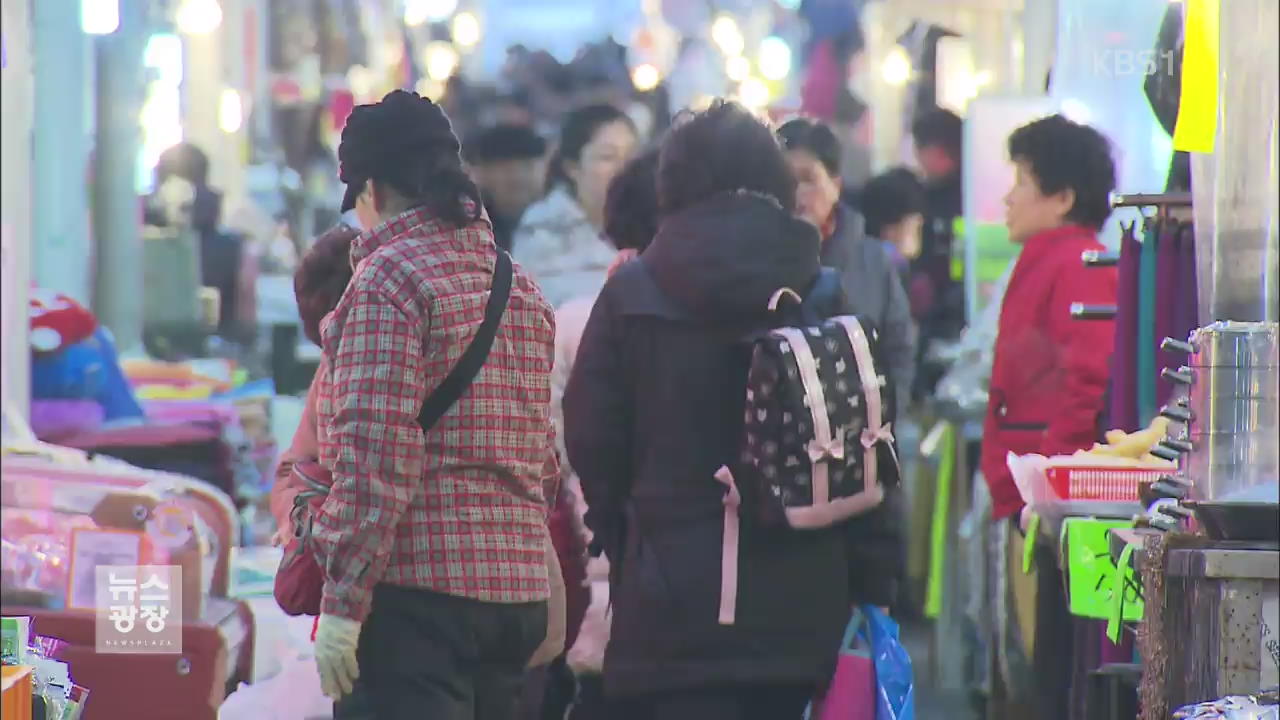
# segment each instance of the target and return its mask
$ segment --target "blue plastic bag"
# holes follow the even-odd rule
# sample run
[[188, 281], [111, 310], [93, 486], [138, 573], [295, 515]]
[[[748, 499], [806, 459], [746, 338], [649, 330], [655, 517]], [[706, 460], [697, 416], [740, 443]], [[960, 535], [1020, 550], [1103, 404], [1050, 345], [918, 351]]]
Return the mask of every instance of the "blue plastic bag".
[[893, 619], [876, 607], [868, 605], [862, 607], [867, 629], [869, 633], [876, 674], [877, 694], [876, 720], [914, 720], [914, 685], [911, 659], [899, 639], [899, 627]]

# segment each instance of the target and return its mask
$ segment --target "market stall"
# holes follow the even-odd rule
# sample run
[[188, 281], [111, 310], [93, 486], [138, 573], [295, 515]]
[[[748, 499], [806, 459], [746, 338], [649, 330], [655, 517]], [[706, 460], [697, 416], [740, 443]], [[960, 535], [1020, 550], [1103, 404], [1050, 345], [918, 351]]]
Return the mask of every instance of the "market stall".
[[48, 717], [119, 718], [171, 718], [179, 707], [184, 717], [213, 719], [224, 696], [252, 674], [254, 627], [247, 605], [228, 598], [230, 554], [240, 529], [230, 498], [205, 483], [39, 442], [11, 431], [6, 438], [0, 488], [0, 513], [3, 517], [3, 605], [6, 665], [31, 668], [36, 682], [31, 686], [45, 704], [74, 704], [75, 712]]
[[[1046, 542], [1057, 542], [1073, 614], [1104, 618], [1109, 643], [1137, 642], [1133, 656], [1103, 663], [1073, 684], [1073, 696], [1085, 699], [1085, 717], [1163, 719], [1171, 717], [1254, 717], [1278, 681], [1277, 600], [1280, 595], [1280, 493], [1277, 436], [1280, 405], [1277, 312], [1276, 156], [1256, 149], [1274, 143], [1277, 105], [1273, 41], [1261, 36], [1259, 18], [1275, 19], [1276, 7], [1246, 2], [1221, 5], [1206, 17], [1210, 4], [1188, 4], [1184, 53], [1198, 62], [1184, 64], [1182, 102], [1174, 135], [1175, 148], [1192, 152], [1192, 193], [1120, 196], [1117, 205], [1142, 208], [1144, 217], [1127, 227], [1117, 255], [1082, 258], [1088, 264], [1119, 264], [1120, 289], [1117, 307], [1077, 307], [1078, 317], [1115, 317], [1117, 327], [1109, 412], [1112, 427], [1132, 431], [1150, 422], [1141, 449], [1174, 466], [1145, 478], [1131, 476], [1115, 490], [1142, 504], [1132, 520], [1117, 513], [1083, 556], [1073, 552], [1070, 528], [1106, 520], [1104, 512], [1087, 521], [1068, 509], [1062, 531], [1040, 528]], [[1090, 589], [1078, 581], [1092, 566], [1105, 589], [1094, 615], [1076, 598]], [[1028, 498], [1034, 506], [1060, 509], [1066, 494]], [[1267, 45], [1273, 62], [1259, 61], [1255, 53]]]

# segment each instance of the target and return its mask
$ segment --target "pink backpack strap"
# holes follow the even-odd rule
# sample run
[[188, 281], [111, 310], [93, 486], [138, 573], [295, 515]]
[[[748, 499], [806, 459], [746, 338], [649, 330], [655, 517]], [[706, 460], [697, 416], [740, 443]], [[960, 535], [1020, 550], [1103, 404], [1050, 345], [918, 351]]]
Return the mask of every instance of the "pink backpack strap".
[[727, 489], [723, 502], [724, 506], [724, 525], [722, 543], [721, 591], [718, 621], [722, 625], [734, 625], [736, 617], [736, 606], [738, 579], [739, 541], [740, 525], [739, 510], [741, 496], [731, 471], [726, 465], [715, 473], [715, 479], [725, 485]]
[[827, 412], [827, 400], [818, 372], [817, 363], [802, 329], [795, 328], [783, 328], [773, 332], [783, 339], [795, 359], [813, 423], [814, 438], [807, 448], [812, 470], [812, 506], [824, 506], [830, 501], [829, 460], [844, 460], [844, 433], [838, 429], [833, 432]]
[[868, 339], [860, 322], [853, 316], [841, 316], [836, 319], [843, 327], [850, 340], [863, 389], [867, 410], [867, 425], [862, 432], [861, 443], [864, 448], [864, 474], [866, 491], [878, 487], [876, 445], [881, 442], [892, 443], [893, 439], [891, 424], [883, 423], [883, 408], [881, 391], [882, 383], [876, 371]]

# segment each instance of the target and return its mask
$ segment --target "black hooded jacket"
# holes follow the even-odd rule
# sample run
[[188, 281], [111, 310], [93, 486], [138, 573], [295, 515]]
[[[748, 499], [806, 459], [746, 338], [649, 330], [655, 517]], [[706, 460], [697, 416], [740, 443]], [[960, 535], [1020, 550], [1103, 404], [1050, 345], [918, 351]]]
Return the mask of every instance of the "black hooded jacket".
[[[604, 287], [588, 323], [564, 400], [565, 437], [569, 460], [581, 479], [588, 506], [587, 522], [614, 564], [612, 633], [605, 660], [605, 684], [610, 693], [628, 695], [739, 684], [820, 684], [832, 665], [854, 595], [861, 595], [852, 577], [891, 571], [901, 545], [892, 545], [879, 562], [849, 549], [857, 543], [873, 549], [875, 542], [847, 525], [813, 532], [755, 526], [749, 519], [750, 488], [744, 488], [736, 624], [718, 624], [725, 489], [713, 474], [736, 457], [741, 437], [749, 354], [744, 335], [777, 325], [767, 308], [771, 295], [784, 286], [806, 293], [820, 274], [818, 232], [765, 198], [740, 193], [720, 196], [668, 218], [641, 260], [624, 266]], [[844, 310], [835, 306], [819, 311], [828, 317]], [[887, 605], [887, 597], [858, 599]]]

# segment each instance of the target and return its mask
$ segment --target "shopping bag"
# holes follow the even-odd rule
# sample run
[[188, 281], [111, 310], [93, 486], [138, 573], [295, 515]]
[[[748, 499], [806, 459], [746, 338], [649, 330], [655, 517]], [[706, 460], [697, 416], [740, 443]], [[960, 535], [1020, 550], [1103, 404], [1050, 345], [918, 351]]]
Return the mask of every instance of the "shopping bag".
[[845, 631], [833, 677], [825, 695], [814, 700], [806, 711], [804, 720], [867, 720], [873, 716], [877, 702], [876, 671], [865, 616], [861, 608], [855, 608]]
[[899, 627], [893, 619], [875, 606], [863, 606], [862, 612], [866, 619], [873, 659], [876, 688], [876, 720], [914, 720], [914, 685], [911, 659], [899, 639]]

